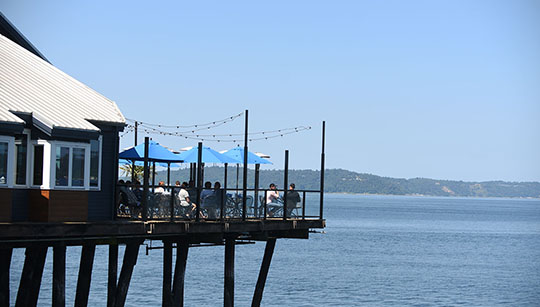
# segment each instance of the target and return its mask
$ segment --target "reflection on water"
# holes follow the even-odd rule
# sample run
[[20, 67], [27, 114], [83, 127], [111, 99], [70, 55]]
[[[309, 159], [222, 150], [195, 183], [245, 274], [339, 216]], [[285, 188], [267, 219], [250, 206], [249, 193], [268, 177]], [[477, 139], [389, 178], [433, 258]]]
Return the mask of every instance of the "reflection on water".
[[[263, 306], [326, 306], [481, 305], [535, 306], [540, 299], [540, 200], [443, 198], [384, 196], [327, 195], [325, 203], [326, 234], [311, 234], [310, 240], [278, 240], [263, 298]], [[213, 306], [223, 304], [223, 261], [224, 249], [220, 247], [190, 248], [185, 287], [186, 306]], [[125, 306], [157, 306], [161, 304], [162, 250], [151, 250], [147, 257], [142, 246]], [[264, 249], [264, 243], [252, 245], [237, 246], [236, 257], [235, 295], [237, 306], [250, 305]], [[97, 247], [89, 306], [104, 306], [106, 301], [107, 273], [107, 247]], [[81, 248], [68, 248], [66, 300], [70, 306], [73, 302]], [[11, 302], [14, 304], [25, 252], [19, 249], [14, 252], [11, 276]], [[50, 306], [52, 266], [50, 251], [47, 260], [39, 302], [39, 306]]]

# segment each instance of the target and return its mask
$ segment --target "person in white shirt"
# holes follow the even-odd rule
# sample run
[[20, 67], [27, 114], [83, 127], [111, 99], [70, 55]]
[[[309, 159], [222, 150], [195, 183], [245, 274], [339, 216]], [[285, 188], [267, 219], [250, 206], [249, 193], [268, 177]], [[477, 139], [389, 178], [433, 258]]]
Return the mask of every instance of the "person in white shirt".
[[195, 209], [196, 208], [196, 204], [191, 201], [189, 194], [186, 188], [188, 187], [188, 186], [187, 182], [183, 182], [181, 186], [181, 188], [178, 194], [178, 198], [181, 206], [184, 207], [186, 213], [186, 217], [190, 217]]

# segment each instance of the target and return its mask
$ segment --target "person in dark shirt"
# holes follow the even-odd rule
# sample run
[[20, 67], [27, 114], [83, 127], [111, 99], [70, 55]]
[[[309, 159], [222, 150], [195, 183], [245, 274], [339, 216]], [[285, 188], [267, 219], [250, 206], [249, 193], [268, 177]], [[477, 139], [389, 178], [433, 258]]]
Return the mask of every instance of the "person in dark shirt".
[[291, 217], [291, 212], [295, 209], [297, 205], [301, 200], [299, 193], [295, 190], [295, 184], [291, 183], [287, 192], [287, 197], [286, 195], [287, 203], [287, 217]]

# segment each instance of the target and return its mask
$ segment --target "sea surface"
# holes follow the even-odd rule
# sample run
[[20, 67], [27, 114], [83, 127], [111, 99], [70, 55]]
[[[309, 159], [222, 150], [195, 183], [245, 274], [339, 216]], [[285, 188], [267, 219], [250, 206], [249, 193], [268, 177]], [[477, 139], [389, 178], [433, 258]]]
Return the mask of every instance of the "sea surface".
[[[540, 306], [540, 200], [516, 199], [497, 199], [346, 195], [330, 194], [325, 196], [325, 216], [328, 225], [324, 233], [310, 234], [310, 240], [279, 239], [277, 243], [266, 285], [262, 306]], [[193, 247], [189, 252], [185, 286], [185, 306], [219, 306], [223, 304], [223, 247]], [[142, 245], [125, 306], [161, 306], [162, 250], [150, 250], [146, 256], [146, 248]], [[235, 306], [250, 306], [264, 250], [264, 243], [237, 246], [235, 268]], [[105, 306], [107, 282], [107, 247], [99, 246], [96, 251], [89, 306]], [[81, 248], [69, 247], [67, 256], [66, 289], [67, 306], [73, 305]], [[49, 249], [38, 306], [51, 306], [52, 250]], [[11, 304], [15, 302], [16, 292], [24, 260], [24, 250], [18, 248], [14, 252], [11, 274]], [[148, 242], [148, 246], [160, 246], [160, 241]]]

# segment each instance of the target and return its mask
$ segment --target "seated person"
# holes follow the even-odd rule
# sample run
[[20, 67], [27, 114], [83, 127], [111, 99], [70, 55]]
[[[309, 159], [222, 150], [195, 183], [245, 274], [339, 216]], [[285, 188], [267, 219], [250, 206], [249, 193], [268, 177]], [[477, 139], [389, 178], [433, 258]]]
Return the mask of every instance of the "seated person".
[[140, 209], [140, 203], [133, 191], [128, 188], [125, 184], [123, 180], [119, 180], [119, 195], [118, 200], [119, 204], [119, 208], [122, 213], [127, 213], [128, 208], [132, 216], [133, 217], [137, 217], [139, 213]]
[[185, 209], [185, 214], [188, 218], [192, 216], [194, 211], [196, 207], [196, 203], [193, 203], [187, 190], [188, 184], [187, 182], [183, 182], [181, 186], [181, 188], [178, 194], [178, 198], [181, 206]]
[[287, 217], [290, 217], [293, 210], [296, 209], [297, 204], [301, 201], [300, 195], [299, 194], [295, 189], [295, 184], [291, 183], [289, 187], [289, 191], [287, 191], [287, 197], [286, 195], [287, 205]]
[[164, 185], [165, 187], [164, 181], [159, 181], [159, 185], [156, 189], [155, 187], [154, 193], [165, 193]]
[[216, 216], [217, 210], [216, 212], [217, 207], [215, 199], [214, 192], [212, 189], [212, 183], [208, 181], [205, 184], [204, 190], [202, 191], [200, 196], [201, 200], [201, 208], [203, 208], [207, 210], [208, 214], [208, 218], [212, 219], [216, 219], [217, 215]]
[[281, 206], [279, 202], [280, 198], [279, 193], [275, 184], [271, 183], [269, 187], [270, 189], [271, 190], [267, 191], [266, 197], [266, 201], [268, 213], [270, 217], [274, 216], [274, 214], [278, 211]]

